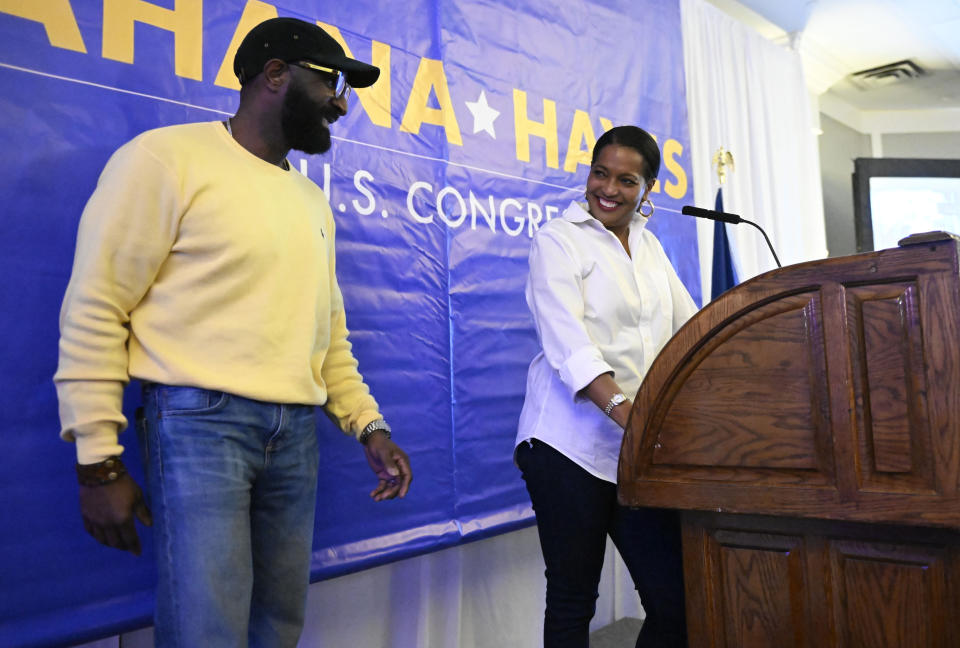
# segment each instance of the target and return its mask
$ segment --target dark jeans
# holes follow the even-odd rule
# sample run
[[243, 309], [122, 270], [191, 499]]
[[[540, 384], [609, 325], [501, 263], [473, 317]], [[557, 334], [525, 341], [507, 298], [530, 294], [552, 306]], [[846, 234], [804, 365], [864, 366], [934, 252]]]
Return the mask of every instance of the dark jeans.
[[526, 441], [518, 448], [516, 457], [533, 504], [546, 570], [547, 587], [544, 626], [544, 648], [588, 648], [589, 622], [594, 614], [607, 537], [611, 537], [630, 573], [646, 613], [646, 618], [636, 644], [637, 648], [681, 648], [686, 646], [686, 635], [679, 519], [675, 511], [621, 507], [616, 501], [616, 485], [593, 476], [546, 443], [534, 440], [531, 447]]

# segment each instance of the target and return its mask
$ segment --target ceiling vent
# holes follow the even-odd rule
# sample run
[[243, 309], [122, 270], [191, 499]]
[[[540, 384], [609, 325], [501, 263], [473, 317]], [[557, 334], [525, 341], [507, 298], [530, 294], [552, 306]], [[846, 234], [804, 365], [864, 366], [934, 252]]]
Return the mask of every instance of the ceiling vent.
[[921, 77], [927, 75], [926, 71], [910, 60], [899, 61], [868, 69], [853, 73], [849, 77], [852, 83], [862, 90], [867, 90], [889, 86]]

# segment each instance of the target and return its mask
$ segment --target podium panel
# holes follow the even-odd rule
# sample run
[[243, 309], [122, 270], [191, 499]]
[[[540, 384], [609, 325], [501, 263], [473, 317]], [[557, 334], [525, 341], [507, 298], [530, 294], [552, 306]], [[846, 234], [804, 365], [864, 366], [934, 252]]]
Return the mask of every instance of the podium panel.
[[761, 275], [725, 293], [693, 317], [661, 351], [636, 396], [622, 446], [619, 470], [619, 496], [622, 504], [679, 509], [682, 513], [691, 646], [957, 646], [960, 642], [950, 618], [960, 616], [958, 553], [960, 542], [960, 274], [957, 237], [939, 232], [906, 238], [899, 248], [796, 265]]
[[690, 647], [735, 648], [949, 648], [960, 645], [960, 626], [955, 621], [960, 605], [957, 588], [960, 579], [960, 536], [948, 530], [815, 520], [687, 512], [682, 514], [689, 643]]

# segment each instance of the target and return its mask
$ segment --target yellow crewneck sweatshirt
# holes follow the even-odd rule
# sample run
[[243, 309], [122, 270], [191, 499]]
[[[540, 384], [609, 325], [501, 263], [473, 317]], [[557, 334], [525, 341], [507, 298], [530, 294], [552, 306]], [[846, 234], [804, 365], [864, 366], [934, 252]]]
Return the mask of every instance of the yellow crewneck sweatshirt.
[[122, 452], [117, 433], [127, 424], [121, 410], [122, 392], [130, 377], [161, 383], [201, 387], [268, 402], [324, 405], [345, 432], [358, 435], [365, 425], [379, 417], [378, 406], [361, 378], [348, 339], [342, 297], [335, 277], [334, 222], [327, 198], [314, 183], [294, 170], [286, 171], [255, 156], [235, 142], [219, 121], [168, 127], [145, 132], [117, 150], [108, 162], [81, 217], [73, 270], [61, 311], [60, 357], [55, 379], [59, 401], [63, 439], [76, 440], [79, 463], [92, 463]]

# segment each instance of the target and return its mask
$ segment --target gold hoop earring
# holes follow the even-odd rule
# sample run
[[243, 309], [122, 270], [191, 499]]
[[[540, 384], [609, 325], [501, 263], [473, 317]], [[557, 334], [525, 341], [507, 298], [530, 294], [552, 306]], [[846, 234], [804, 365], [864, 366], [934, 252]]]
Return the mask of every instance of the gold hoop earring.
[[[644, 198], [638, 207], [638, 213], [646, 218], [650, 218], [655, 212], [655, 207], [651, 200]], [[643, 206], [645, 202], [649, 207], [649, 212], [643, 212]]]

